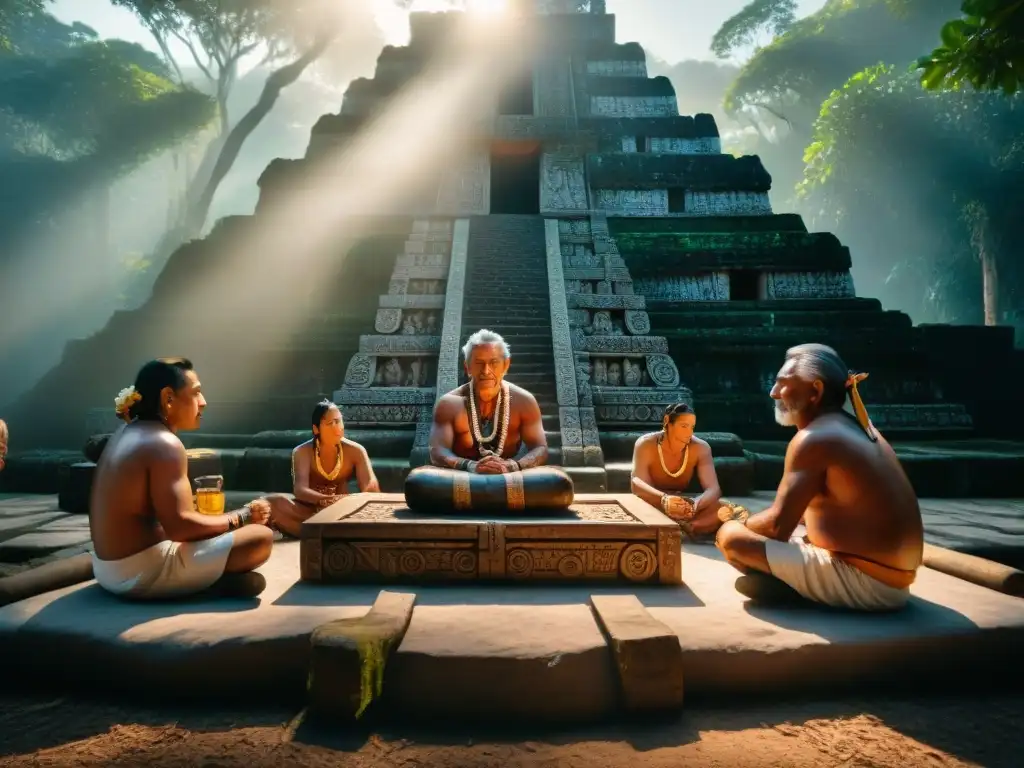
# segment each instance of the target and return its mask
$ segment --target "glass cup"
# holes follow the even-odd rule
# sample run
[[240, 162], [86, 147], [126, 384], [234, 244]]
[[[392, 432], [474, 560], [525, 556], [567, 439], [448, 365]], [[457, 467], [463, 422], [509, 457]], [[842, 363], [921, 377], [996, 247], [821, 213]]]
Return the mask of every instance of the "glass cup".
[[196, 477], [196, 509], [199, 513], [207, 515], [219, 515], [224, 513], [225, 505], [225, 496], [223, 490], [223, 477], [219, 475]]

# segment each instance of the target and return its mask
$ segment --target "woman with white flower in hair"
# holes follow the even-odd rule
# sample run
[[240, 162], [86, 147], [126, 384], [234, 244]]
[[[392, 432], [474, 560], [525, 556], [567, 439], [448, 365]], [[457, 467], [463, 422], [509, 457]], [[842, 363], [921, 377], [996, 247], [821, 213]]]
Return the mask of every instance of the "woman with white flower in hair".
[[253, 571], [269, 559], [274, 535], [267, 525], [271, 505], [264, 499], [254, 500], [239, 510], [219, 515], [205, 515], [194, 511], [186, 452], [177, 432], [198, 429], [206, 403], [199, 380], [191, 362], [182, 358], [161, 358], [144, 364], [133, 386], [121, 391], [115, 401], [115, 413], [126, 422], [111, 438], [99, 460], [92, 489], [90, 526], [94, 548], [93, 564], [96, 581], [109, 592], [129, 598], [163, 598], [195, 593], [216, 585], [223, 593], [252, 596], [262, 591], [266, 580]]

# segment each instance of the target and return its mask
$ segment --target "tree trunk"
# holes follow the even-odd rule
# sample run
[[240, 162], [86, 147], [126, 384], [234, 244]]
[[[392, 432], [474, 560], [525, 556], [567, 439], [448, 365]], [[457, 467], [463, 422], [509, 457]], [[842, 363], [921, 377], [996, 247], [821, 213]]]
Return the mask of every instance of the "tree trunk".
[[321, 38], [299, 58], [272, 73], [267, 80], [256, 105], [247, 112], [230, 131], [223, 143], [210, 177], [198, 199], [190, 205], [186, 222], [186, 238], [198, 236], [204, 226], [217, 189], [232, 167], [247, 139], [274, 106], [282, 90], [299, 78], [308, 66], [321, 56], [335, 36], [331, 34]]
[[999, 291], [998, 274], [994, 255], [988, 247], [984, 246], [980, 254], [982, 267], [984, 314], [986, 326], [994, 326], [998, 324], [999, 316], [998, 295]]

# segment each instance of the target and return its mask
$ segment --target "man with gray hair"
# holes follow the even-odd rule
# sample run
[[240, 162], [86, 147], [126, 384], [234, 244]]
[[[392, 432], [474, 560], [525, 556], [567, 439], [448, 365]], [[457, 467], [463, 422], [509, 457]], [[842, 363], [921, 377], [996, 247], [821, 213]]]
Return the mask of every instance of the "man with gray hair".
[[[531, 393], [504, 380], [511, 362], [510, 347], [498, 333], [482, 328], [470, 336], [462, 350], [465, 370], [470, 382], [442, 396], [435, 405], [430, 442], [430, 457], [435, 466], [481, 474], [501, 474], [541, 466], [547, 462], [548, 450], [539, 404]], [[515, 460], [522, 444], [526, 444], [527, 454]]]
[[[773, 506], [743, 522], [729, 521], [720, 528], [716, 543], [730, 564], [749, 576], [737, 581], [737, 588], [753, 597], [772, 586], [761, 574], [770, 574], [809, 600], [836, 607], [864, 610], [890, 610], [905, 606], [923, 554], [923, 525], [917, 497], [892, 448], [870, 422], [857, 388], [867, 375], [850, 372], [835, 350], [821, 344], [805, 344], [789, 349], [770, 394], [778, 423], [798, 429], [785, 455], [784, 473]], [[801, 522], [806, 525], [806, 535], [792, 536]]]

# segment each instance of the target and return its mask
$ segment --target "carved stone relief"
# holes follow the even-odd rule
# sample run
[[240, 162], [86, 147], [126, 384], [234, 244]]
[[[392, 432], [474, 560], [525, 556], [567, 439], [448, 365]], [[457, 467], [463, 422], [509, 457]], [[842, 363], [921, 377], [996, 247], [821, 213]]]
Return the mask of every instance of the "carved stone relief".
[[631, 77], [648, 78], [648, 73], [645, 61], [631, 60], [629, 61], [588, 61], [586, 67], [587, 74], [614, 77]]
[[664, 117], [678, 116], [679, 112], [676, 96], [629, 97], [613, 96], [590, 96], [590, 109], [591, 115], [604, 117], [629, 118]]
[[577, 219], [560, 219], [558, 223], [559, 227], [559, 233], [563, 246], [569, 239], [578, 238], [585, 238], [589, 239], [592, 237], [591, 230], [591, 221], [587, 218], [581, 218]]
[[369, 387], [373, 383], [375, 376], [375, 358], [371, 355], [356, 353], [350, 360], [347, 368], [344, 382], [345, 386], [354, 387]]
[[721, 140], [717, 137], [705, 137], [689, 139], [685, 138], [661, 138], [651, 137], [648, 141], [649, 146], [648, 151], [653, 153], [698, 155], [721, 154]]
[[360, 337], [359, 352], [367, 354], [420, 354], [428, 352], [437, 353], [440, 347], [440, 335], [420, 335], [402, 334], [400, 335], [364, 335]]
[[772, 210], [768, 193], [764, 192], [697, 192], [687, 191], [684, 195], [684, 216], [729, 216], [772, 215]]
[[668, 190], [646, 190], [598, 189], [593, 191], [596, 208], [612, 215], [627, 216], [668, 216]]
[[[350, 359], [343, 386], [334, 394], [336, 402], [345, 406], [346, 419], [353, 422], [377, 421], [393, 423], [415, 421], [421, 408], [435, 399], [434, 387], [438, 352], [441, 346], [440, 321], [444, 295], [437, 290], [448, 276], [443, 267], [449, 256], [436, 252], [444, 247], [451, 248], [451, 223], [443, 220], [419, 219], [413, 222], [412, 233], [406, 242], [405, 263], [396, 264], [389, 287], [389, 294], [381, 297], [374, 324], [377, 335], [361, 335], [359, 352]], [[431, 263], [409, 265], [410, 260], [429, 259]], [[433, 295], [417, 295], [417, 291], [432, 291]]]
[[549, 219], [545, 221], [545, 231], [549, 288], [552, 341], [556, 368], [556, 383], [559, 406], [574, 406], [578, 404], [576, 389], [576, 379], [573, 367], [572, 348], [562, 269], [562, 261], [557, 220]]
[[[382, 358], [377, 361], [375, 373], [372, 384], [373, 388], [386, 387], [413, 387], [417, 388], [430, 386], [433, 356], [428, 357], [400, 357]], [[352, 386], [347, 375], [345, 384]]]
[[396, 333], [402, 325], [402, 310], [391, 308], [377, 309], [374, 328], [376, 332], [382, 334], [389, 334]]
[[635, 336], [644, 336], [649, 333], [651, 329], [649, 315], [644, 311], [628, 310], [624, 312], [626, 328], [629, 332]]
[[380, 308], [386, 308], [409, 309], [433, 309], [440, 310], [445, 307], [445, 295], [408, 295], [404, 294], [398, 295], [389, 294], [380, 297]]
[[[619, 392], [626, 398], [622, 405], [628, 409], [633, 402], [643, 405], [647, 410], [630, 411], [634, 420], [647, 421], [652, 407], [645, 404], [645, 398], [657, 403], [676, 402], [689, 392], [681, 387], [678, 370], [669, 355], [666, 338], [649, 336], [650, 322], [643, 296], [632, 294], [632, 283], [624, 266], [615, 268], [623, 270], [628, 292], [618, 293], [615, 287], [619, 282], [596, 274], [582, 274], [597, 265], [571, 266], [574, 279], [562, 280], [566, 292], [571, 341], [575, 356], [574, 366], [586, 463], [588, 434], [594, 434], [594, 445], [599, 449], [597, 420], [614, 421], [622, 419], [606, 419], [621, 403], [603, 402], [604, 392]], [[602, 266], [621, 262], [617, 247], [608, 231], [606, 214], [595, 212], [590, 216], [594, 259], [602, 261]], [[590, 252], [583, 244], [563, 241], [561, 249], [563, 262], [591, 261]], [[565, 233], [568, 227], [560, 224], [558, 231]], [[616, 418], [624, 415], [615, 410]]]
[[730, 282], [727, 272], [639, 279], [635, 281], [634, 287], [636, 291], [647, 298], [658, 300], [681, 301], [724, 301], [729, 299]]
[[802, 272], [766, 273], [767, 299], [814, 298], [855, 298], [855, 290], [852, 276], [848, 270], [841, 272]]
[[541, 213], [550, 213], [571, 210], [586, 210], [588, 206], [583, 158], [544, 153], [541, 159]]
[[458, 219], [454, 225], [451, 259], [445, 297], [440, 352], [438, 357], [437, 386], [439, 394], [444, 394], [458, 387], [459, 358], [461, 342], [462, 318], [470, 223], [468, 219]]
[[473, 151], [462, 159], [447, 166], [443, 171], [435, 210], [437, 214], [454, 216], [483, 215], [489, 213], [490, 195], [490, 155], [483, 151]]

